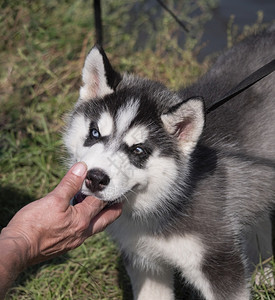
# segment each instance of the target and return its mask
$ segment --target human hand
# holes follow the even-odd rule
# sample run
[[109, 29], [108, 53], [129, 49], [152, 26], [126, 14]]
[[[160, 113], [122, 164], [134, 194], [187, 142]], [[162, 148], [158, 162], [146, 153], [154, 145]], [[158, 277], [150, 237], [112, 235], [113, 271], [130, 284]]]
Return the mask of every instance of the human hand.
[[121, 213], [121, 204], [116, 204], [108, 208], [104, 208], [106, 203], [91, 196], [86, 197], [82, 202], [74, 206], [70, 206], [70, 200], [80, 189], [87, 172], [87, 166], [83, 163], [76, 163], [68, 172], [59, 184], [53, 191], [43, 198], [31, 203], [19, 210], [7, 226], [1, 233], [1, 238], [10, 238], [18, 244], [24, 252], [24, 267], [40, 262], [61, 254], [77, 247], [83, 243], [85, 239], [94, 234], [105, 229], [105, 227], [116, 219]]

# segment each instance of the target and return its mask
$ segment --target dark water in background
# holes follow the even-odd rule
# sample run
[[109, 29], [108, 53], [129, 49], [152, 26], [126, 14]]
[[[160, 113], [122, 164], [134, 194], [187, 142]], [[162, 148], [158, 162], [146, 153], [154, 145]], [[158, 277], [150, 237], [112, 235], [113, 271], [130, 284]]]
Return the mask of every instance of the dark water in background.
[[211, 20], [205, 25], [204, 29], [204, 33], [202, 41], [207, 43], [205, 47], [201, 51], [199, 55], [199, 59], [201, 59], [207, 55], [214, 52], [220, 51], [226, 47], [227, 43], [227, 33], [226, 33], [229, 20], [231, 15], [235, 16], [234, 22], [242, 31], [243, 25], [251, 25], [255, 23], [257, 19], [257, 12], [261, 10], [264, 14], [263, 18], [263, 22], [270, 22], [275, 20], [275, 0], [220, 0], [219, 5], [213, 12], [213, 16]]
[[[212, 53], [216, 53], [226, 48], [227, 44], [227, 30], [231, 15], [234, 15], [234, 19], [233, 26], [237, 25], [239, 34], [242, 32], [245, 25], [251, 25], [255, 24], [258, 18], [258, 11], [263, 11], [263, 18], [262, 23], [270, 23], [275, 20], [275, 0], [217, 0], [217, 7], [212, 10], [212, 18], [203, 27], [203, 34], [202, 39], [199, 44], [204, 46], [198, 55], [198, 59], [201, 61], [206, 56]], [[129, 12], [132, 21], [126, 25], [125, 31], [131, 32], [132, 26], [131, 22], [140, 19], [140, 15], [145, 14], [149, 17], [150, 22], [157, 34], [157, 29], [154, 25], [155, 21], [164, 14], [167, 14], [157, 1], [158, 0], [147, 0], [143, 1], [134, 1], [132, 8]], [[136, 48], [143, 48], [149, 38], [150, 33], [147, 32], [146, 26], [140, 26], [139, 30], [139, 34], [136, 41]], [[178, 38], [179, 46], [183, 46], [186, 36], [186, 32], [179, 26]], [[180, 12], [178, 12], [172, 7], [168, 7], [177, 15], [180, 19]], [[177, 0], [183, 4], [185, 0]], [[166, 0], [162, 1], [166, 4]], [[190, 1], [194, 3], [196, 0]], [[182, 20], [184, 24], [186, 22]], [[191, 24], [185, 24], [188, 26]]]

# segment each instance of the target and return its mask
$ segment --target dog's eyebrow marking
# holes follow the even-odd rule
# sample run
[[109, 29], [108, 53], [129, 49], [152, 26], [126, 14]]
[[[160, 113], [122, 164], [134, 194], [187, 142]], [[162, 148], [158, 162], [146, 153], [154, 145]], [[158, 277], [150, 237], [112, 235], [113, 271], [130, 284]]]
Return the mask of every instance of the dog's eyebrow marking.
[[101, 136], [108, 136], [112, 134], [114, 127], [114, 123], [113, 119], [110, 114], [110, 113], [106, 111], [107, 112], [103, 112], [98, 122], [98, 128], [100, 132]]
[[147, 140], [149, 133], [147, 128], [145, 127], [147, 126], [139, 125], [137, 126], [135, 126], [129, 130], [123, 139], [124, 142], [130, 147], [136, 144], [139, 144], [143, 143]]
[[126, 131], [129, 127], [129, 126], [137, 114], [139, 106], [139, 102], [132, 99], [125, 104], [127, 105], [122, 106], [118, 111], [116, 119], [117, 130], [118, 134], [121, 134]]

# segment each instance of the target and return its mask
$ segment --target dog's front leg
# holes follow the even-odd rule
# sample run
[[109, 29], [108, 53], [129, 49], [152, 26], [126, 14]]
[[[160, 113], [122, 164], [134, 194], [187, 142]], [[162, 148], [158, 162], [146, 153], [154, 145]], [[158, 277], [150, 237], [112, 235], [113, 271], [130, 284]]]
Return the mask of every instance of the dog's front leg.
[[161, 267], [161, 271], [158, 265], [158, 271], [154, 271], [154, 272], [146, 270], [141, 270], [128, 264], [126, 268], [131, 280], [132, 287], [135, 300], [174, 300], [173, 285], [173, 270], [167, 267]]

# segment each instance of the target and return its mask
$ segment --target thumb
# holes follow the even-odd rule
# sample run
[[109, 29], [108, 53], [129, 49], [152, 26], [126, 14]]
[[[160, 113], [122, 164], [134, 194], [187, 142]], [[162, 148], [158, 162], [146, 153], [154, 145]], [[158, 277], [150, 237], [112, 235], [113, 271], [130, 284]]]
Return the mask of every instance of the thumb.
[[83, 162], [79, 162], [72, 166], [72, 167], [63, 178], [56, 188], [53, 190], [52, 194], [57, 197], [66, 199], [68, 201], [64, 201], [64, 205], [67, 207], [72, 197], [79, 191], [86, 176], [87, 170], [87, 165]]

